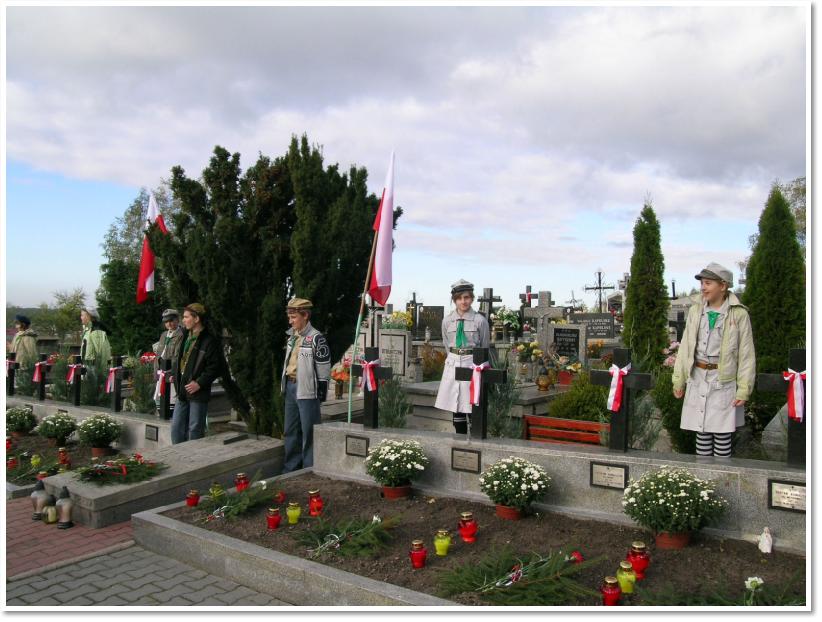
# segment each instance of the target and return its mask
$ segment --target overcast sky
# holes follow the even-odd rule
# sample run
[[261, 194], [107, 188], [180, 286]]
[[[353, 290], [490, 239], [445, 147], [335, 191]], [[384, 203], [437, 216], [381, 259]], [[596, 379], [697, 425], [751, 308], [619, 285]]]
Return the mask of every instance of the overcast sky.
[[51, 300], [51, 291], [82, 286], [91, 296], [98, 285], [102, 235], [144, 187], [155, 188], [175, 164], [197, 177], [217, 144], [240, 154], [246, 167], [261, 153], [274, 157], [285, 153], [292, 134], [304, 134], [322, 147], [327, 164], [367, 166], [371, 191], [380, 194], [391, 150], [396, 152], [395, 202], [406, 210], [395, 234], [393, 305], [402, 306], [413, 290], [427, 304], [448, 305], [449, 284], [461, 277], [496, 291], [508, 306], [518, 306], [517, 294], [528, 284], [563, 303], [573, 294], [592, 305], [596, 269], [613, 285], [629, 268], [633, 225], [648, 196], [661, 222], [667, 281], [687, 290], [696, 284], [692, 276], [711, 260], [723, 263], [737, 274], [773, 180], [786, 182], [806, 174], [806, 37], [808, 6], [676, 7], [394, 7], [6, 7], [7, 301], [25, 306]]

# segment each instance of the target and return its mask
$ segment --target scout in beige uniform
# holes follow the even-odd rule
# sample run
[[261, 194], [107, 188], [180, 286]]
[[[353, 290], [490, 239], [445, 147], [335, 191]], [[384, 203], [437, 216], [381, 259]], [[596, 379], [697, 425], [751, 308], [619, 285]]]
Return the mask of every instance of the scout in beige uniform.
[[448, 350], [441, 381], [435, 404], [436, 408], [452, 412], [455, 431], [460, 434], [466, 434], [468, 417], [471, 412], [469, 389], [470, 381], [455, 381], [455, 367], [469, 367], [473, 361], [473, 348], [489, 348], [490, 336], [489, 326], [485, 317], [472, 309], [471, 305], [474, 300], [474, 285], [462, 279], [452, 285], [451, 294], [456, 309], [444, 318], [442, 324], [442, 336]]
[[697, 432], [697, 455], [731, 456], [732, 434], [736, 428], [744, 425], [744, 406], [753, 388], [755, 373], [755, 356], [749, 315], [746, 309], [729, 289], [732, 285], [732, 272], [717, 263], [711, 263], [694, 277], [701, 281], [702, 296], [694, 296], [674, 366], [673, 379], [673, 392], [675, 397], [684, 399], [680, 428]]

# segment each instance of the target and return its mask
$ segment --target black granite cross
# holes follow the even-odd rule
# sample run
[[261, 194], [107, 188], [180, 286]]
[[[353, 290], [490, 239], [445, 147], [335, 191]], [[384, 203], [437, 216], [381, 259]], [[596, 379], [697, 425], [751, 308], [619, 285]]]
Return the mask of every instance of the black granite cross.
[[483, 296], [477, 299], [480, 304], [479, 313], [485, 316], [486, 319], [489, 319], [494, 310], [493, 305], [494, 302], [501, 302], [501, 296], [493, 296], [493, 288], [483, 288]]
[[668, 326], [676, 328], [677, 342], [681, 341], [684, 329], [686, 324], [685, 313], [684, 311], [678, 311], [676, 321], [669, 321]]
[[163, 382], [165, 387], [161, 390], [159, 415], [161, 419], [168, 420], [172, 418], [171, 405], [171, 392], [173, 384], [173, 379], [171, 373], [172, 360], [165, 358], [162, 361], [162, 369], [165, 373]]
[[416, 292], [412, 292], [412, 300], [406, 304], [406, 311], [411, 314], [413, 325], [413, 334], [415, 339], [419, 339], [421, 338], [419, 322], [419, 309], [424, 306], [422, 302], [417, 302], [416, 297]]
[[[374, 429], [379, 428], [379, 380], [391, 379], [393, 375], [393, 371], [391, 367], [385, 367], [378, 365], [374, 370], [374, 374], [376, 381], [376, 386], [373, 391], [369, 391], [366, 385], [364, 388], [364, 427]], [[367, 362], [371, 362], [379, 359], [379, 352], [378, 348], [372, 347], [367, 347], [364, 351], [363, 359]], [[355, 363], [352, 367], [352, 374], [356, 377], [363, 377], [363, 366]]]
[[15, 380], [16, 370], [19, 369], [20, 365], [16, 360], [16, 353], [7, 353], [6, 370], [6, 389], [7, 395], [12, 396], [15, 394]]
[[[635, 391], [652, 388], [653, 383], [651, 374], [632, 371], [623, 377], [623, 389], [621, 403], [619, 411], [611, 413], [611, 418], [609, 440], [609, 449], [627, 452], [629, 445], [629, 414]], [[592, 384], [600, 386], [611, 387], [612, 375], [607, 370], [591, 370], [590, 375]], [[613, 352], [613, 363], [621, 368], [631, 362], [631, 350], [624, 348], [615, 348]]]
[[72, 389], [73, 403], [76, 407], [80, 405], [82, 376], [86, 373], [86, 368], [82, 364], [82, 357], [79, 355], [72, 355], [70, 365], [78, 365], [81, 367], [76, 367], [72, 379], [71, 385]]
[[[487, 393], [492, 384], [507, 382], [507, 371], [489, 368], [482, 371], [481, 387], [479, 405], [472, 405], [472, 411], [469, 425], [471, 438], [483, 439], [487, 438]], [[480, 365], [489, 361], [489, 350], [485, 348], [473, 348], [473, 365]], [[473, 373], [471, 367], [456, 367], [455, 372], [455, 380], [460, 381], [470, 381]]]
[[[111, 368], [121, 368], [116, 370], [114, 374], [112, 396], [112, 405], [111, 407], [114, 412], [122, 412], [122, 382], [124, 378], [128, 373], [127, 369], [122, 368], [123, 356], [112, 356], [110, 360], [109, 360]], [[105, 382], [108, 383], [108, 375]], [[108, 370], [107, 374], [111, 372]]]
[[48, 355], [42, 353], [39, 355], [40, 371], [40, 380], [37, 384], [38, 388], [38, 399], [43, 402], [46, 398], [46, 387], [48, 379], [48, 373], [51, 369], [51, 365], [47, 363]]
[[[807, 410], [802, 413], [802, 422], [788, 417], [787, 440], [788, 444], [787, 451], [787, 463], [792, 466], [804, 467], [806, 463], [806, 430], [805, 426]], [[782, 374], [775, 374], [761, 373], [756, 375], [756, 389], [765, 392], [779, 392], [784, 394], [788, 391], [789, 384]], [[789, 355], [789, 368], [798, 373], [806, 370], [806, 349], [791, 349]]]

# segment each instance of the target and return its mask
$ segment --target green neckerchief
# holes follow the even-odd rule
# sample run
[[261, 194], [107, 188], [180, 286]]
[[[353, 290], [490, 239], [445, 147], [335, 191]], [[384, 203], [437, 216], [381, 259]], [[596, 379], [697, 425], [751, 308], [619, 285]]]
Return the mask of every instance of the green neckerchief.
[[464, 348], [467, 344], [467, 340], [466, 336], [464, 332], [464, 319], [457, 319], [457, 328], [455, 348]]
[[196, 341], [200, 333], [196, 334], [189, 332], [184, 343], [183, 352], [183, 357], [181, 363], [181, 368], [180, 372], [185, 371], [191, 352], [192, 347]]
[[709, 330], [713, 330], [715, 326], [716, 321], [720, 314], [720, 312], [716, 311], [708, 310], [707, 312], [709, 324]]

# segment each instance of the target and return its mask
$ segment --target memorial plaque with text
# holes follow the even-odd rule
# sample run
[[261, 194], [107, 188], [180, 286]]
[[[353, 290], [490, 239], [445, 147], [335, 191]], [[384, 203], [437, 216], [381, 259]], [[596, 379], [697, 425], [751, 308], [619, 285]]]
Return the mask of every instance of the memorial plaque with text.
[[391, 329], [384, 329], [380, 331], [379, 352], [380, 364], [384, 367], [391, 367], [395, 376], [405, 376], [408, 365], [408, 358], [409, 332]]
[[627, 485], [628, 479], [628, 466], [621, 464], [590, 462], [590, 486], [616, 489], [623, 491]]
[[452, 446], [451, 455], [451, 466], [452, 470], [480, 474], [481, 455], [481, 451], [453, 448]]
[[369, 438], [351, 435], [345, 435], [345, 451], [346, 455], [362, 457], [367, 457], [369, 445]]
[[422, 306], [419, 311], [419, 323], [416, 335], [416, 339], [423, 339], [426, 327], [430, 329], [432, 341], [438, 341], [442, 340], [442, 322], [444, 318], [444, 306]]
[[560, 356], [577, 357], [580, 350], [580, 330], [572, 328], [562, 328], [556, 327], [554, 330], [554, 340], [556, 344], [556, 351]]
[[158, 441], [158, 437], [159, 429], [157, 426], [151, 425], [145, 425], [145, 439], [152, 441]]
[[614, 316], [609, 313], [585, 313], [581, 314], [575, 314], [571, 315], [571, 322], [577, 324], [584, 324], [586, 327], [587, 339], [610, 339], [614, 338]]
[[806, 487], [805, 483], [799, 482], [793, 482], [768, 479], [768, 508], [804, 513], [806, 512]]

